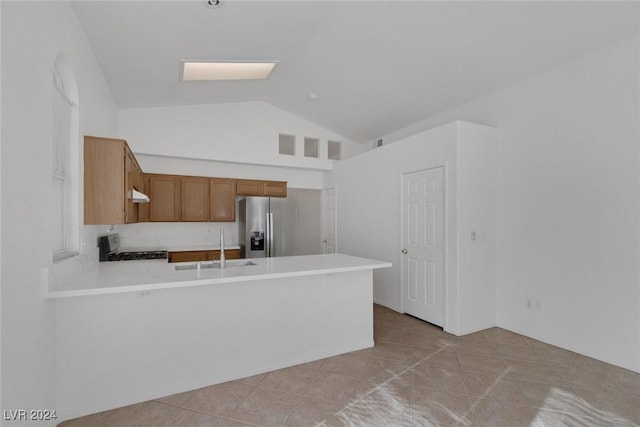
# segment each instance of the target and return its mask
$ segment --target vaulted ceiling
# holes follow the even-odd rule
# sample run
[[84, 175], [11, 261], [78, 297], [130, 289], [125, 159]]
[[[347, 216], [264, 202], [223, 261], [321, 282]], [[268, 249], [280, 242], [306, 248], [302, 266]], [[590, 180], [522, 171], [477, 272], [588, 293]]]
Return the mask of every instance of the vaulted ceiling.
[[[78, 1], [73, 4], [120, 108], [131, 108], [254, 101], [263, 101], [320, 125], [355, 141], [368, 141], [577, 57], [639, 33], [639, 2], [552, 1], [548, 2], [367, 1], [257, 1], [223, 0], [220, 7], [213, 9], [206, 5], [206, 0], [182, 0], [178, 1]], [[267, 80], [249, 81], [185, 82], [180, 81], [180, 63], [184, 60], [279, 60], [278, 65]]]

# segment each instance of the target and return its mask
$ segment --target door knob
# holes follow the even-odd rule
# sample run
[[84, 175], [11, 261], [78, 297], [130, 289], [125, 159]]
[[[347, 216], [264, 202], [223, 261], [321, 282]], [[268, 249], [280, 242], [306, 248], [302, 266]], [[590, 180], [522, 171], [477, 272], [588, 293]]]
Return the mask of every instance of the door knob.
[[408, 250], [406, 249], [402, 249], [401, 253], [406, 255], [408, 252]]

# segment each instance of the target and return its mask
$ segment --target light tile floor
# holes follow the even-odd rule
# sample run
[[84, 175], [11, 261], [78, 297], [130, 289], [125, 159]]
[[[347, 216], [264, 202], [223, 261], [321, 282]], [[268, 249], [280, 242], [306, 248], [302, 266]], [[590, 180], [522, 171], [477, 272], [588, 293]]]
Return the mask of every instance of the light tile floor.
[[374, 306], [375, 332], [375, 347], [162, 398], [67, 421], [60, 425], [65, 427], [150, 426], [220, 426], [231, 427], [262, 426], [412, 426], [419, 427], [450, 426], [505, 427], [534, 426], [593, 426], [640, 427], [640, 374], [617, 367], [498, 328], [494, 328], [461, 337], [452, 336], [429, 324], [379, 306]]

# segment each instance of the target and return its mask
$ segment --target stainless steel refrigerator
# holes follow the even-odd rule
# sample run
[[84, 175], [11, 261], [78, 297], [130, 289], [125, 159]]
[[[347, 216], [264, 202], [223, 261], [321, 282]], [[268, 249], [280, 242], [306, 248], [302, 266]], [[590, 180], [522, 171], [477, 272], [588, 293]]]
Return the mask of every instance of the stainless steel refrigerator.
[[295, 200], [286, 198], [252, 197], [247, 197], [238, 201], [239, 237], [242, 258], [252, 258], [296, 255], [297, 204]]

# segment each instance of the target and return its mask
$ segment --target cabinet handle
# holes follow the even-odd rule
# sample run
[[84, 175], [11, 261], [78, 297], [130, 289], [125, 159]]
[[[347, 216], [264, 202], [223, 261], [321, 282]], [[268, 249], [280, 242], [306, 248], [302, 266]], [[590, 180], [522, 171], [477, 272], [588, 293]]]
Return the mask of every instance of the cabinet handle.
[[408, 250], [406, 249], [402, 249], [401, 253], [406, 255], [408, 252]]

